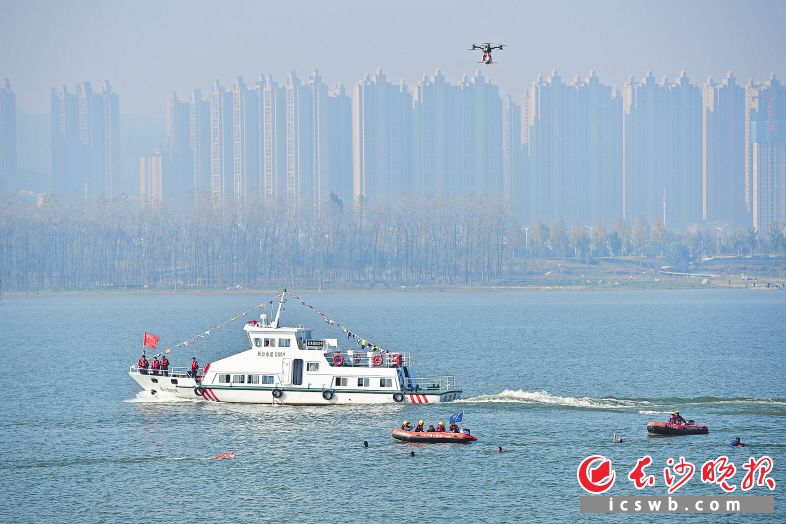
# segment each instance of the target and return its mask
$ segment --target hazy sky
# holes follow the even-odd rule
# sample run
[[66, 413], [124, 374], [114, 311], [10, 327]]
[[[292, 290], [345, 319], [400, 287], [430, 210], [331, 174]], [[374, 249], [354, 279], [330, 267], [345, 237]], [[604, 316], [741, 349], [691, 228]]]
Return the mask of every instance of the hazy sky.
[[[759, 1], [504, 1], [296, 1], [82, 1], [0, 0], [0, 77], [11, 78], [21, 111], [48, 113], [49, 91], [52, 86], [89, 80], [97, 84], [108, 78], [120, 96], [122, 112], [164, 118], [167, 94], [175, 90], [185, 95], [194, 87], [206, 89], [215, 77], [229, 84], [240, 74], [251, 82], [262, 72], [280, 80], [293, 70], [303, 77], [317, 67], [327, 83], [342, 81], [347, 87], [380, 66], [392, 80], [412, 83], [439, 67], [451, 82], [479, 68], [506, 92], [518, 96], [539, 74], [548, 75], [555, 67], [566, 80], [595, 69], [605, 83], [621, 83], [629, 76], [641, 77], [649, 68], [659, 77], [674, 77], [684, 68], [694, 82], [721, 76], [731, 69], [742, 82], [750, 77], [763, 81], [772, 72], [786, 78], [786, 1]], [[467, 51], [472, 42], [491, 40], [510, 45], [497, 55], [498, 65], [478, 65], [479, 53]]]

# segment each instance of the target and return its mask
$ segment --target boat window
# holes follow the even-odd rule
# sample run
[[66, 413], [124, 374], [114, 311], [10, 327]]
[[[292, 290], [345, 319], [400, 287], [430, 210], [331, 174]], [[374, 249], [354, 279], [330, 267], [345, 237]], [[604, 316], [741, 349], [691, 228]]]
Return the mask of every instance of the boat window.
[[358, 377], [357, 382], [358, 387], [369, 387], [369, 378]]
[[176, 385], [177, 383], [178, 385], [178, 379], [172, 378], [171, 381], [171, 383]]
[[392, 387], [392, 379], [390, 378], [380, 378], [380, 387]]
[[307, 365], [307, 371], [310, 372], [317, 372], [319, 369], [319, 363], [317, 362], [308, 362]]
[[338, 386], [345, 386], [349, 383], [347, 377], [336, 377], [335, 380], [335, 385]]
[[265, 338], [264, 341], [264, 347], [274, 347], [276, 346], [274, 338]]
[[290, 347], [290, 339], [288, 338], [280, 338], [279, 337], [278, 342], [279, 347]]
[[219, 374], [218, 377], [218, 382], [221, 383], [229, 383], [230, 381], [230, 375], [228, 374]]
[[274, 376], [272, 375], [262, 375], [261, 378], [261, 383], [264, 384], [274, 384]]
[[241, 383], [239, 384], [245, 383], [245, 375], [233, 375], [232, 378], [232, 383]]
[[254, 338], [253, 341], [254, 346], [257, 347], [262, 347], [262, 339], [260, 338]]
[[252, 384], [258, 384], [260, 383], [260, 379], [259, 375], [248, 375], [247, 378], [247, 383]]

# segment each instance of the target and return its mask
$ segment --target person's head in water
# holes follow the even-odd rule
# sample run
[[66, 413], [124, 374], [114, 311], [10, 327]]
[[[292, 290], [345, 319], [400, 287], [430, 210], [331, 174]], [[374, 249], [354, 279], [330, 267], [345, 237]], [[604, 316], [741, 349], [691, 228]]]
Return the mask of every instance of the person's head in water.
[[740, 437], [736, 437], [735, 439], [735, 443], [738, 444], [742, 441], [741, 440]]

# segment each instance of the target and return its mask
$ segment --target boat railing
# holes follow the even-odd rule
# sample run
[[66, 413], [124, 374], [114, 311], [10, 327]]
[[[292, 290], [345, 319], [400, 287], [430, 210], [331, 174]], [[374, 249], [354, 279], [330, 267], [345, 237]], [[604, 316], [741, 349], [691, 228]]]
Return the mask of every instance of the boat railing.
[[412, 366], [412, 358], [411, 353], [381, 352], [375, 352], [349, 349], [345, 351], [329, 351], [325, 353], [328, 364], [332, 367], [377, 367], [388, 368], [407, 367]]
[[[135, 364], [130, 366], [129, 373], [135, 373], [156, 376], [167, 376], [175, 378], [191, 378], [192, 376], [190, 368], [184, 367], [171, 367], [166, 370], [154, 370], [148, 367], [147, 369], [142, 369], [137, 365]], [[203, 375], [201, 369], [197, 374], [197, 378], [202, 378]]]
[[453, 391], [459, 391], [460, 385], [455, 376], [441, 376], [436, 377], [405, 378], [403, 387], [405, 392], [432, 393], [441, 393]]

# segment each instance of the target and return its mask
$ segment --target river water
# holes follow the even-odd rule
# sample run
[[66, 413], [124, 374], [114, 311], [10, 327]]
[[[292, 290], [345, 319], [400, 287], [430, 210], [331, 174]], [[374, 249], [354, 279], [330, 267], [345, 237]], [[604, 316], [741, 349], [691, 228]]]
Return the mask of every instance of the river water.
[[[725, 516], [725, 522], [785, 522], [786, 514], [786, 294], [776, 291], [734, 290], [622, 291], [422, 291], [300, 293], [303, 299], [372, 342], [388, 349], [413, 352], [418, 375], [453, 374], [464, 383], [464, 400], [453, 404], [307, 408], [156, 401], [141, 393], [126, 371], [140, 355], [142, 333], [148, 331], [161, 336], [159, 349], [196, 335], [269, 298], [273, 294], [40, 296], [3, 297], [0, 301], [0, 322], [6, 366], [0, 384], [4, 396], [0, 432], [0, 492], [7, 498], [0, 508], [1, 522], [226, 522], [230, 521], [367, 522], [442, 520], [476, 522], [615, 520], [621, 516], [580, 515], [576, 467], [585, 456], [598, 453], [612, 459], [618, 478], [609, 495], [636, 494], [626, 475], [638, 458], [651, 454], [658, 484], [637, 494], [665, 496], [662, 471], [667, 459], [681, 456], [698, 465], [725, 453], [740, 471], [731, 481], [740, 484], [742, 464], [751, 456], [769, 455], [774, 461], [775, 492], [758, 486], [746, 494], [775, 495], [776, 514]], [[468, 445], [409, 445], [392, 440], [389, 432], [405, 418], [437, 423], [460, 409], [478, 442]], [[219, 331], [171, 354], [173, 365], [187, 365], [194, 354], [202, 364], [245, 348], [241, 316]], [[673, 438], [649, 437], [644, 426], [674, 409], [710, 427], [710, 435]], [[343, 334], [296, 301], [289, 301], [282, 323], [313, 326], [317, 335], [342, 338]], [[702, 484], [697, 475], [676, 495], [724, 495], [716, 485]], [[750, 446], [741, 450], [727, 445], [736, 435]], [[691, 521], [716, 521], [718, 516], [693, 514]], [[216, 460], [209, 457], [235, 451], [234, 459]], [[623, 444], [611, 444], [613, 432], [623, 435]]]

